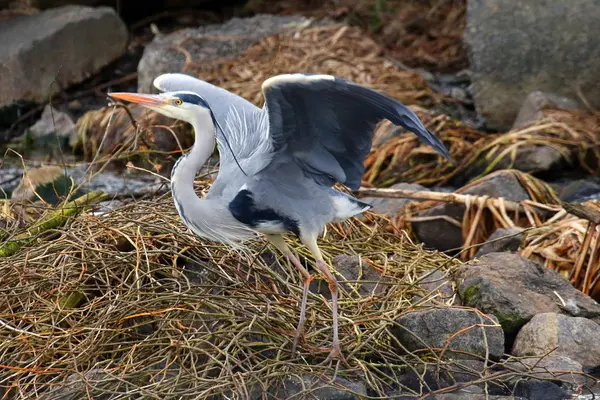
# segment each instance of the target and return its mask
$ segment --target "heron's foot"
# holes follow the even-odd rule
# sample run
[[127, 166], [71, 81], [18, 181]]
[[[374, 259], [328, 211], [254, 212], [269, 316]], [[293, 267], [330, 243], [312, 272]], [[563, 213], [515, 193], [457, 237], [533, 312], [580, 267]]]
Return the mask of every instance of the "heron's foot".
[[320, 365], [330, 365], [332, 364], [334, 360], [336, 360], [341, 363], [348, 367], [350, 367], [350, 366], [347, 361], [342, 352], [341, 349], [339, 342], [334, 342], [331, 349], [329, 354], [327, 357]]

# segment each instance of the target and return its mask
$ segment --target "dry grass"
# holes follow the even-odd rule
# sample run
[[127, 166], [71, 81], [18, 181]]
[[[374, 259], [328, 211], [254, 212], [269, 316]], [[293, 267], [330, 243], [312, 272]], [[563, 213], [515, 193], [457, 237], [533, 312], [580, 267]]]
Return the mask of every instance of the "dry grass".
[[592, 200], [575, 207], [588, 211], [583, 214], [567, 207], [556, 214], [548, 221], [525, 233], [525, 237], [520, 250], [521, 254], [544, 265], [544, 266], [560, 273], [582, 292], [596, 299], [600, 299], [600, 231], [598, 227], [599, 220], [584, 214], [600, 215], [600, 202]]
[[[460, 197], [454, 201], [465, 205], [462, 220], [454, 222], [461, 228], [463, 246], [459, 257], [463, 260], [472, 259], [479, 248], [497, 228], [534, 227], [541, 225], [548, 217], [561, 210], [558, 199], [550, 187], [543, 182], [527, 174], [514, 170], [510, 171], [503, 170], [494, 173], [461, 188], [455, 191]], [[466, 195], [460, 196], [463, 192], [483, 180], [492, 179], [495, 174], [512, 174], [528, 194], [530, 200], [509, 202], [501, 198], [492, 198], [488, 196], [470, 196]], [[406, 208], [405, 213], [397, 216], [391, 221], [396, 233], [407, 229], [411, 230], [411, 223], [418, 221], [421, 213], [438, 205], [439, 201], [432, 200], [419, 203], [412, 203]], [[441, 192], [440, 196], [447, 195]]]
[[[245, 390], [280, 381], [287, 375], [314, 373], [328, 376], [331, 367], [315, 365], [326, 357], [331, 338], [331, 315], [327, 301], [319, 295], [310, 295], [305, 339], [298, 355], [290, 354], [293, 332], [297, 323], [302, 282], [295, 270], [268, 253], [256, 258], [263, 248], [263, 242], [253, 243], [249, 255], [244, 257], [219, 245], [205, 243], [185, 231], [168, 196], [156, 200], [135, 202], [103, 215], [80, 215], [64, 228], [51, 231], [0, 264], [0, 309], [0, 383], [18, 398], [32, 398], [49, 389], [63, 386], [69, 377], [95, 369], [94, 381], [80, 389], [79, 396], [127, 390], [129, 395], [163, 399], [194, 395], [200, 398], [227, 393], [238, 396]], [[421, 363], [415, 357], [398, 355], [395, 342], [388, 332], [397, 317], [415, 307], [414, 294], [428, 295], [416, 287], [418, 277], [431, 268], [449, 269], [457, 263], [440, 254], [425, 251], [405, 237], [387, 234], [379, 228], [387, 223], [378, 216], [371, 216], [369, 224], [355, 220], [331, 227], [321, 242], [327, 259], [339, 254], [358, 255], [383, 275], [380, 288], [364, 298], [346, 286], [341, 295], [341, 338], [351, 369], [340, 366], [340, 376], [361, 373], [374, 391], [382, 393], [394, 385], [396, 379], [390, 371], [407, 367], [409, 361]]]
[[[569, 110], [549, 109], [544, 112], [543, 118], [517, 130], [496, 134], [481, 132], [466, 126], [444, 115], [437, 115], [425, 110], [415, 110], [425, 125], [437, 135], [449, 149], [454, 162], [447, 162], [419, 142], [413, 134], [409, 133], [390, 139], [380, 146], [373, 148], [365, 163], [367, 170], [364, 177], [365, 184], [379, 186], [389, 186], [398, 182], [413, 182], [429, 186], [444, 185], [482, 177], [496, 170], [513, 168], [517, 159], [537, 146], [548, 146], [559, 152], [566, 164], [595, 176], [600, 170], [600, 139], [598, 128], [600, 124], [600, 113]], [[386, 123], [379, 126], [374, 136], [387, 136], [392, 128], [392, 124]], [[534, 170], [527, 170], [523, 172], [538, 172]]]
[[258, 105], [262, 105], [263, 99], [260, 88], [263, 81], [272, 76], [285, 73], [304, 72], [336, 75], [390, 94], [400, 101], [409, 104], [431, 105], [443, 98], [434, 93], [423, 78], [416, 73], [400, 69], [382, 56], [382, 49], [360, 29], [343, 25], [333, 25], [309, 27], [267, 37], [255, 44], [235, 59], [195, 62], [192, 55], [185, 49], [193, 43], [184, 43], [178, 50], [186, 54], [187, 60], [182, 70], [195, 75], [244, 97]]
[[251, 0], [245, 8], [252, 13], [298, 14], [319, 18], [330, 18], [341, 21], [346, 21], [352, 25], [359, 27], [381, 46], [387, 56], [399, 61], [410, 67], [426, 69], [430, 71], [441, 72], [456, 71], [467, 67], [468, 61], [463, 39], [463, 34], [466, 18], [466, 0], [343, 0], [339, 1], [291, 0], [274, 2], [261, 0]]
[[127, 162], [132, 161], [138, 166], [152, 169], [157, 172], [168, 173], [175, 161], [182, 152], [193, 145], [193, 136], [191, 127], [185, 122], [172, 119], [136, 104], [129, 104], [125, 106], [121, 105], [117, 107], [109, 106], [88, 112], [77, 121], [77, 140], [73, 149], [80, 154], [85, 161], [98, 162], [109, 161], [113, 164], [124, 166]]
[[[461, 188], [454, 193], [423, 192], [394, 189], [361, 189], [363, 195], [397, 198], [407, 198], [426, 201], [411, 203], [398, 215], [392, 218], [385, 229], [399, 235], [412, 231], [412, 223], [436, 217], [423, 217], [422, 212], [437, 206], [442, 202], [462, 204], [465, 208], [461, 219], [452, 221], [461, 228], [462, 244], [458, 258], [469, 261], [497, 228], [520, 228], [524, 235], [519, 252], [524, 256], [558, 272], [570, 281], [578, 290], [596, 299], [600, 299], [600, 228], [600, 202], [591, 200], [581, 205], [561, 202], [551, 188], [542, 181], [516, 170], [508, 171], [504, 170], [496, 172]], [[464, 195], [464, 191], [486, 179], [492, 179], [494, 174], [514, 174], [520, 185], [528, 192], [529, 200], [519, 201], [510, 201], [500, 198]], [[451, 218], [442, 215], [439, 220]]]

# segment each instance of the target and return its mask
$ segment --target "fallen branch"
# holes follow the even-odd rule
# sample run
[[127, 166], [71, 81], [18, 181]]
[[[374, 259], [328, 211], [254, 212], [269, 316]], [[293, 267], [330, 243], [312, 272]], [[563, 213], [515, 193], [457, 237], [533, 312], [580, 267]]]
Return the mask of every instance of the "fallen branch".
[[561, 206], [538, 203], [530, 200], [516, 201], [507, 200], [503, 198], [495, 198], [486, 196], [468, 195], [454, 193], [450, 193], [426, 191], [416, 191], [400, 189], [372, 188], [360, 188], [356, 193], [360, 196], [367, 196], [387, 198], [403, 198], [417, 200], [426, 200], [455, 203], [470, 204], [477, 202], [486, 202], [495, 207], [509, 211], [525, 211], [524, 206], [532, 206], [546, 211], [557, 212], [561, 210]]
[[86, 207], [100, 202], [107, 198], [107, 194], [101, 191], [92, 191], [66, 204], [62, 208], [52, 211], [46, 216], [22, 233], [17, 235], [0, 246], [0, 257], [7, 257], [13, 254], [26, 245], [33, 242], [39, 234], [49, 230], [54, 229], [64, 224], [70, 218], [77, 215]]

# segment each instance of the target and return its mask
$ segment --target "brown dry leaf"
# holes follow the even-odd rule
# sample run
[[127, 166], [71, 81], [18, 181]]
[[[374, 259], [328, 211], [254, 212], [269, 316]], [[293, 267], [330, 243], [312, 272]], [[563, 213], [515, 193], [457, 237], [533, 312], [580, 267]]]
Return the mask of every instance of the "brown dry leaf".
[[[571, 214], [566, 214], [561, 218], [556, 220], [549, 224], [544, 225], [545, 229], [532, 231], [526, 234], [522, 244], [521, 254], [554, 270], [572, 281], [579, 290], [598, 299], [600, 292], [600, 255], [597, 250], [600, 240], [600, 231], [597, 226], [591, 234], [590, 245], [585, 253], [583, 246], [590, 221]], [[592, 200], [577, 206], [578, 208], [587, 209], [587, 214], [600, 212], [600, 201]], [[580, 257], [581, 269], [577, 275], [575, 268]], [[542, 240], [538, 240], [542, 234]]]
[[428, 147], [419, 142], [414, 134], [407, 133], [394, 137], [393, 131], [398, 129], [389, 124], [381, 124], [375, 132], [375, 138], [380, 138], [382, 144], [374, 147], [365, 162], [366, 170], [363, 178], [366, 183], [377, 186], [389, 186], [398, 182], [418, 183], [427, 186], [451, 184], [462, 185], [474, 176], [478, 178], [500, 169], [510, 169], [514, 167], [514, 155], [518, 152], [525, 154], [533, 147], [541, 145], [551, 146], [560, 152], [565, 160], [571, 163], [574, 168], [581, 169], [595, 176], [600, 170], [600, 113], [584, 111], [551, 109], [544, 110], [544, 117], [528, 125], [506, 133], [490, 133], [479, 131], [449, 117], [423, 109], [412, 107], [428, 129], [435, 133], [451, 152], [453, 162], [449, 163], [433, 153]]

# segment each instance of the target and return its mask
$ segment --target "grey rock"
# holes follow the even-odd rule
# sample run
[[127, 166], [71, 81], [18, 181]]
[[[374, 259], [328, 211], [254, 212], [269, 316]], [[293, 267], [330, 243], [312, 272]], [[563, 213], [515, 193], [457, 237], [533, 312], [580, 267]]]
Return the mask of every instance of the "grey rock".
[[552, 382], [546, 381], [542, 381], [535, 379], [531, 379], [525, 381], [521, 380], [517, 382], [514, 391], [514, 395], [520, 397], [530, 400], [565, 400], [570, 399], [573, 397], [561, 387]]
[[[492, 322], [473, 310], [461, 308], [439, 308], [407, 313], [399, 318], [391, 331], [401, 344], [403, 348], [398, 350], [412, 352], [419, 351], [424, 354], [431, 348], [438, 349], [446, 348], [446, 356], [455, 359], [469, 359], [475, 356], [484, 357], [487, 351], [490, 358], [498, 359], [504, 354], [504, 333], [500, 326], [493, 326]], [[484, 327], [473, 327], [478, 324], [489, 325]], [[487, 348], [486, 350], [485, 338], [487, 338]], [[498, 320], [492, 316], [491, 320]]]
[[502, 170], [516, 170], [528, 173], [538, 173], [552, 171], [561, 172], [568, 163], [567, 158], [557, 149], [551, 146], [530, 143], [526, 143], [519, 146], [514, 153], [506, 154], [497, 160], [497, 158], [510, 144], [501, 147], [494, 157], [488, 157], [487, 153], [483, 153], [477, 160], [456, 176], [453, 180], [457, 183], [468, 182], [472, 179], [484, 173], [494, 172]]
[[568, 202], [582, 203], [591, 200], [600, 200], [600, 178], [596, 177], [589, 177], [591, 178], [582, 179], [574, 181], [564, 186], [558, 193], [561, 200]]
[[563, 165], [565, 158], [561, 152], [554, 147], [542, 145], [534, 145], [529, 144], [521, 146], [518, 150], [514, 162], [507, 156], [495, 166], [493, 170], [506, 169], [514, 169], [525, 172], [540, 172], [553, 170]]
[[[402, 387], [407, 388], [419, 393], [424, 389], [432, 390], [436, 390], [449, 387], [458, 383], [470, 382], [479, 378], [485, 367], [485, 362], [477, 360], [466, 360], [457, 360], [451, 363], [441, 364], [437, 365], [424, 363], [411, 365], [410, 368], [406, 368], [398, 378], [398, 382]], [[397, 394], [402, 393], [402, 390], [395, 390], [387, 393], [390, 398], [395, 398]], [[480, 389], [475, 386], [471, 386], [468, 390], [480, 392]]]
[[497, 228], [490, 236], [485, 243], [480, 247], [475, 256], [480, 257], [488, 253], [503, 252], [513, 252], [518, 250], [523, 239], [522, 229], [516, 228]]
[[575, 361], [564, 355], [552, 353], [543, 357], [525, 358], [513, 361], [509, 361], [508, 364], [512, 368], [525, 372], [527, 371], [531, 376], [540, 379], [547, 380], [560, 381], [575, 386], [579, 386], [585, 383], [586, 379], [582, 374], [583, 370], [581, 363]]
[[459, 298], [453, 287], [452, 281], [447, 273], [437, 270], [424, 272], [419, 279], [418, 284], [419, 287], [427, 292], [426, 301], [421, 303], [422, 299], [419, 295], [413, 300], [413, 304], [419, 303], [419, 305], [444, 303], [457, 306], [461, 305]]
[[577, 101], [561, 96], [550, 93], [546, 93], [541, 91], [532, 91], [525, 99], [521, 107], [514, 123], [512, 129], [517, 129], [522, 128], [535, 121], [539, 120], [543, 115], [542, 111], [547, 108], [579, 109], [581, 106]]
[[434, 400], [525, 400], [525, 398], [512, 396], [493, 395], [489, 395], [484, 393], [470, 393], [460, 390], [455, 393], [451, 393], [438, 395], [434, 396]]
[[49, 135], [55, 134], [59, 137], [64, 137], [69, 138], [69, 142], [73, 142], [76, 138], [77, 132], [76, 126], [72, 119], [67, 113], [61, 112], [55, 109], [51, 105], [47, 105], [44, 109], [40, 118], [36, 123], [29, 128], [29, 130], [33, 136], [38, 138]]
[[49, 96], [73, 84], [81, 82], [123, 54], [126, 49], [128, 34], [124, 24], [112, 8], [105, 7], [93, 8], [78, 6], [66, 6], [30, 15], [13, 18], [0, 24], [0, 88], [0, 107], [9, 105], [20, 100], [39, 102], [47, 101]]
[[356, 256], [352, 256], [341, 254], [334, 257], [332, 263], [335, 269], [345, 278], [346, 282], [340, 282], [346, 291], [351, 293], [355, 291], [361, 296], [370, 296], [380, 294], [389, 286], [390, 282], [376, 269], [372, 265]]
[[[447, 216], [461, 223], [466, 206], [461, 204], [443, 203], [420, 213], [417, 217], [427, 217], [436, 219], [421, 221], [416, 221], [411, 224], [417, 236], [426, 246], [442, 251], [461, 248], [463, 242], [461, 228], [441, 218]], [[502, 197], [508, 200], [518, 201], [530, 199], [527, 191], [523, 188], [514, 174], [509, 171], [498, 171], [462, 188], [458, 192], [467, 195], [487, 195], [493, 197]]]
[[570, 98], [579, 98], [579, 90], [594, 108], [600, 107], [600, 83], [597, 78], [597, 72], [600, 68], [600, 49], [594, 39], [600, 35], [600, 6], [596, 0], [582, 0], [575, 2], [564, 2], [549, 0], [532, 0], [525, 2], [514, 0], [470, 0], [468, 4], [465, 37], [468, 49], [473, 82], [472, 90], [477, 109], [486, 120], [489, 128], [503, 130], [510, 128], [524, 100], [529, 93], [536, 90], [553, 93]]
[[[291, 376], [287, 377], [281, 382], [275, 385], [269, 389], [270, 398], [282, 399], [295, 398], [309, 398], [319, 400], [358, 400], [363, 396], [367, 396], [367, 391], [365, 383], [361, 381], [351, 381], [337, 376], [331, 383], [331, 378], [319, 375], [304, 375], [301, 379], [296, 376]], [[254, 398], [261, 398], [260, 395]]]
[[124, 388], [118, 389], [119, 383], [118, 379], [111, 377], [109, 373], [101, 369], [92, 369], [82, 374], [73, 374], [68, 377], [63, 385], [39, 396], [39, 400], [76, 400], [93, 395], [93, 399], [103, 400], [107, 400], [111, 398], [110, 392], [124, 393], [127, 390]]
[[534, 316], [517, 334], [513, 347], [512, 354], [516, 356], [543, 356], [551, 352], [556, 355], [563, 355], [579, 363], [585, 368], [593, 368], [600, 365], [600, 325], [586, 318], [568, 316], [556, 313], [542, 313]]
[[[309, 22], [307, 18], [296, 16], [257, 15], [249, 18], [234, 18], [223, 24], [217, 24], [209, 25], [195, 29], [182, 29], [167, 35], [157, 35], [145, 49], [142, 57], [138, 65], [138, 91], [146, 93], [156, 91], [153, 85], [153, 80], [158, 76], [164, 73], [181, 72], [186, 60], [185, 55], [176, 49], [180, 47], [185, 48], [192, 56], [194, 62], [200, 63], [216, 59], [234, 58], [264, 37], [299, 27]], [[221, 39], [227, 36], [227, 40]]]
[[13, 190], [18, 186], [22, 179], [23, 173], [22, 169], [15, 167], [8, 166], [0, 164], [0, 198], [10, 198]]
[[[111, 195], [130, 196], [145, 194], [149, 194], [165, 188], [165, 184], [161, 179], [154, 177], [150, 177], [146, 174], [128, 171], [120, 174], [112, 171], [105, 171], [95, 175], [90, 179], [90, 173], [86, 173], [88, 164], [79, 164], [72, 166], [65, 168], [66, 176], [71, 177], [76, 185], [83, 184], [82, 189], [86, 191], [100, 190]], [[7, 166], [0, 169], [0, 194], [3, 191], [9, 194], [17, 187], [23, 174], [22, 168], [18, 167]], [[111, 207], [108, 203], [107, 206]]]
[[[366, 197], [361, 199], [361, 200], [373, 206], [372, 211], [379, 214], [388, 215], [393, 215], [398, 213], [408, 204], [415, 201], [411, 199], [393, 198], [371, 197]], [[422, 185], [401, 182], [390, 186], [390, 189], [396, 189], [416, 191], [424, 191], [429, 190]]]
[[[338, 279], [339, 284], [351, 297], [358, 297], [377, 296], [384, 292], [392, 282], [374, 268], [367, 262], [361, 259], [357, 256], [352, 256], [341, 254], [334, 257], [332, 264], [336, 271], [343, 276], [344, 279]], [[310, 288], [312, 292], [321, 294], [326, 298], [330, 298], [330, 294], [328, 286], [325, 280], [318, 279], [311, 282]]]
[[[485, 313], [495, 315], [506, 333], [511, 334], [516, 332], [537, 314], [551, 312], [590, 318], [600, 318], [600, 305], [591, 298], [577, 290], [563, 277], [555, 271], [548, 269], [517, 254], [507, 253], [490, 253], [467, 263], [457, 269], [455, 276], [458, 291], [464, 305], [476, 308]], [[577, 307], [568, 307], [567, 303], [572, 303]], [[561, 299], [565, 301], [563, 305]]]

